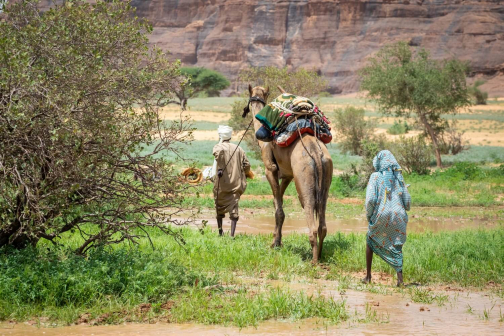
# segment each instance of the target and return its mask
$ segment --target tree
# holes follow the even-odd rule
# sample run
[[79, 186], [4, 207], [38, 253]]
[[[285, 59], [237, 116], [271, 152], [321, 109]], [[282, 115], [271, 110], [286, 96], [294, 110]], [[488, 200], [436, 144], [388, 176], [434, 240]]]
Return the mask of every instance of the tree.
[[[241, 82], [247, 85], [268, 87], [275, 89], [280, 86], [290, 93], [307, 97], [313, 97], [326, 89], [328, 84], [327, 80], [319, 75], [317, 71], [300, 68], [294, 71], [289, 71], [286, 67], [282, 68], [279, 68], [272, 66], [266, 67], [254, 67], [246, 69], [240, 72], [239, 78]], [[275, 99], [276, 95], [270, 95], [269, 100]]]
[[[76, 252], [84, 253], [94, 246], [134, 240], [148, 233], [147, 228], [156, 228], [168, 234], [176, 234], [165, 224], [170, 222], [171, 212], [163, 212], [166, 207], [180, 209], [184, 188], [168, 162], [155, 156], [165, 150], [178, 152], [178, 143], [187, 142], [190, 129], [184, 120], [166, 126], [160, 118], [158, 108], [171, 99], [171, 94], [180, 84], [179, 64], [170, 62], [160, 50], [149, 49], [146, 34], [152, 30], [145, 21], [134, 17], [134, 8], [121, 1], [98, 2], [91, 4], [80, 1], [67, 2], [40, 14], [36, 1], [29, 0], [9, 5], [0, 26], [0, 247], [7, 245], [20, 248], [44, 238], [56, 243], [63, 232], [79, 231], [83, 242]], [[134, 175], [142, 177], [143, 183], [134, 179]], [[149, 178], [154, 170], [157, 179]]]
[[484, 92], [479, 89], [479, 86], [483, 85], [486, 82], [479, 80], [477, 80], [469, 89], [470, 94], [475, 98], [475, 104], [478, 105], [485, 105], [487, 104], [488, 94], [487, 92]]
[[343, 109], [339, 108], [335, 110], [334, 125], [335, 132], [338, 132], [338, 139], [343, 151], [349, 151], [355, 155], [362, 155], [362, 141], [372, 139], [374, 132], [374, 127], [373, 123], [364, 117], [365, 111], [363, 108], [357, 108], [352, 106], [348, 106]]
[[221, 90], [223, 90], [229, 87], [230, 83], [223, 75], [216, 71], [215, 71], [200, 67], [184, 67], [180, 69], [183, 76], [187, 77], [189, 80], [186, 85], [182, 85], [175, 91], [178, 101], [170, 101], [170, 103], [175, 103], [181, 105], [182, 110], [186, 110], [188, 99], [196, 97], [198, 94], [205, 93], [209, 96], [218, 96]]
[[[301, 68], [294, 71], [289, 71], [286, 67], [280, 68], [272, 66], [267, 67], [254, 67], [246, 69], [240, 72], [239, 78], [240, 82], [247, 85], [269, 87], [276, 90], [276, 86], [281, 86], [288, 92], [307, 97], [312, 97], [323, 91], [327, 88], [327, 80], [319, 75], [315, 70], [308, 70]], [[248, 90], [241, 95], [241, 99], [236, 100], [233, 104], [231, 118], [228, 124], [236, 130], [245, 130], [253, 117], [250, 113], [246, 118], [242, 118], [243, 108], [248, 104]], [[253, 129], [246, 134], [244, 140], [250, 150], [254, 152], [256, 156], [260, 156], [260, 149], [255, 138]], [[277, 96], [271, 93], [266, 101], [269, 102]]]
[[447, 126], [446, 120], [442, 118], [442, 114], [457, 114], [460, 109], [470, 105], [468, 90], [466, 86], [466, 78], [467, 64], [455, 59], [451, 60], [437, 61], [430, 59], [428, 52], [422, 49], [415, 55], [406, 42], [400, 42], [395, 44], [386, 46], [379, 51], [376, 56], [370, 58], [367, 66], [362, 69], [360, 73], [362, 79], [361, 90], [368, 90], [367, 97], [376, 103], [381, 113], [401, 117], [409, 117], [413, 114], [430, 138], [436, 155], [437, 166], [442, 167], [441, 155], [438, 144], [438, 136]]

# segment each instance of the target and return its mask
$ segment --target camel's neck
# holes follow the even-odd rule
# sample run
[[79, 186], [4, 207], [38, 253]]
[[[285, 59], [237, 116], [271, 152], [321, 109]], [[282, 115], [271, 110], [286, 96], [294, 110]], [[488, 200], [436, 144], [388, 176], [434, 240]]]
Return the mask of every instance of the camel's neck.
[[[254, 127], [254, 132], [258, 132], [257, 131], [262, 125], [255, 117], [255, 116], [264, 106], [262, 103], [258, 102], [251, 102], [250, 105], [250, 112], [252, 115]], [[259, 141], [258, 141], [259, 146], [262, 148], [264, 143], [265, 142]]]

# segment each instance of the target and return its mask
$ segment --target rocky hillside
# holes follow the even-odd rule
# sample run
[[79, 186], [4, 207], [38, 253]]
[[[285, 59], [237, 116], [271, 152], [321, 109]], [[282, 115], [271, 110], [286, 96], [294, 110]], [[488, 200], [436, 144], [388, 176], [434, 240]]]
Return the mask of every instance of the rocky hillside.
[[205, 66], [221, 71], [233, 80], [243, 67], [268, 65], [315, 68], [329, 78], [332, 93], [356, 91], [359, 85], [356, 72], [365, 62], [367, 57], [375, 52], [384, 44], [400, 40], [407, 40], [412, 45], [427, 48], [435, 58], [456, 57], [470, 62], [475, 75], [485, 77], [488, 81], [483, 88], [489, 91], [491, 95], [504, 94], [504, 3], [498, 0], [383, 0], [360, 1], [352, 0], [331, 1], [323, 0], [133, 0], [132, 4], [137, 7], [138, 14], [148, 18], [155, 26], [152, 42], [169, 51], [186, 65]]
[[[250, 66], [274, 65], [279, 66], [315, 68], [330, 80], [330, 92], [335, 93], [357, 91], [359, 84], [356, 73], [365, 63], [367, 58], [385, 44], [401, 40], [409, 41], [410, 45], [427, 48], [436, 59], [454, 57], [469, 61], [472, 68], [471, 80], [482, 78], [488, 82], [481, 89], [488, 91], [491, 97], [504, 95], [504, 2], [500, 0], [342, 0], [179, 0], [131, 0], [139, 15], [148, 18], [155, 27], [151, 38], [152, 42], [181, 60], [186, 65], [207, 67], [221, 71], [231, 79], [235, 79], [240, 69]], [[41, 0], [41, 7], [49, 6], [50, 0]]]

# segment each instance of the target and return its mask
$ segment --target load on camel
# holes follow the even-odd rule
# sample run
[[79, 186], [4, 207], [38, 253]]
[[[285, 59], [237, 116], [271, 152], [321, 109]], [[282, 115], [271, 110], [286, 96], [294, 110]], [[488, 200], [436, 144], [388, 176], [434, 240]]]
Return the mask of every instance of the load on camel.
[[[311, 101], [305, 98], [299, 99], [307, 101], [298, 102], [299, 107], [294, 108], [294, 99], [299, 97], [287, 94], [279, 87], [283, 94], [272, 102], [278, 102], [282, 109], [276, 104], [266, 107], [273, 110], [278, 107], [278, 116], [268, 115], [268, 111], [264, 110], [270, 89], [257, 86], [253, 88], [249, 85], [249, 101], [244, 110], [243, 118], [251, 111], [255, 117], [253, 122], [256, 133], [262, 140], [258, 141], [261, 151], [262, 159], [265, 165], [265, 175], [272, 189], [274, 200], [276, 225], [272, 247], [282, 246], [282, 228], [285, 218], [285, 214], [283, 210], [283, 195], [290, 182], [294, 180], [300, 202], [304, 210], [306, 220], [309, 231], [309, 238], [312, 249], [313, 262], [317, 263], [321, 256], [323, 244], [327, 231], [325, 215], [327, 201], [333, 173], [333, 163], [325, 143], [331, 135], [327, 120]], [[279, 140], [282, 135], [286, 136], [284, 140], [291, 140], [290, 145], [284, 146]], [[313, 124], [311, 131], [305, 128], [309, 124]], [[295, 126], [295, 132], [291, 133], [289, 129], [290, 124], [292, 130]], [[317, 118], [323, 119], [324, 123], [318, 122]], [[306, 132], [300, 132], [304, 127]], [[269, 125], [264, 121], [268, 120]]]

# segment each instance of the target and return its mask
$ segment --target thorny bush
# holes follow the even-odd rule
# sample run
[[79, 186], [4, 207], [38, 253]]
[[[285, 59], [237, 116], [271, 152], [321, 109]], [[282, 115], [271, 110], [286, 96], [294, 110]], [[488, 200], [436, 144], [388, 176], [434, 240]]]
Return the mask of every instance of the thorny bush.
[[0, 26], [0, 247], [7, 245], [22, 248], [43, 238], [56, 242], [61, 233], [75, 229], [84, 237], [84, 243], [75, 252], [86, 253], [92, 246], [136, 240], [145, 227], [155, 227], [169, 234], [174, 234], [165, 224], [173, 213], [162, 212], [161, 207], [180, 209], [184, 188], [173, 170], [159, 155], [164, 150], [178, 152], [178, 144], [190, 140], [190, 126], [185, 118], [166, 126], [161, 120], [158, 107], [163, 105], [182, 82], [178, 62], [172, 63], [160, 50], [148, 48], [147, 34], [153, 30], [146, 22], [134, 16], [134, 7], [119, 1], [101, 1], [91, 4], [80, 1], [66, 2], [43, 13], [38, 10], [36, 1], [24, 1], [10, 5]]

